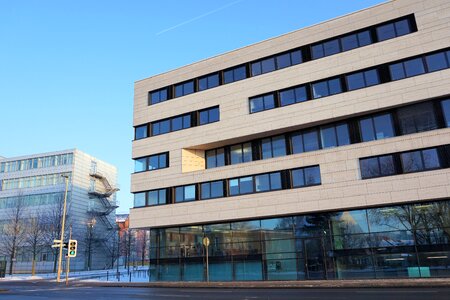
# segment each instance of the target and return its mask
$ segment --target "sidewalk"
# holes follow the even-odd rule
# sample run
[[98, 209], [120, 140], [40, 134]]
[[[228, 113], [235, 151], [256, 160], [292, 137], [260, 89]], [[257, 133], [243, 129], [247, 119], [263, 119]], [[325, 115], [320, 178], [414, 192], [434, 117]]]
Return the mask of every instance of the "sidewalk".
[[425, 279], [382, 279], [360, 280], [328, 280], [306, 281], [257, 281], [235, 282], [152, 282], [145, 283], [143, 282], [76, 282], [73, 286], [83, 286], [122, 287], [164, 288], [252, 288], [340, 288], [393, 288], [422, 287], [426, 288], [435, 287], [450, 287], [450, 278], [441, 278]]

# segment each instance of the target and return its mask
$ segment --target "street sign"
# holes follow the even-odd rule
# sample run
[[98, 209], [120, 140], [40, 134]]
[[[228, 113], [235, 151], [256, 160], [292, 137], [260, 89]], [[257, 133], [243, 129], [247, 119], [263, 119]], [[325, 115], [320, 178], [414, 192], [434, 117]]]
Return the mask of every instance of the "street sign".
[[210, 243], [210, 241], [208, 237], [204, 237], [202, 241], [204, 246], [208, 247]]
[[[59, 242], [54, 244], [50, 247], [54, 248], [58, 248], [60, 247], [60, 243]], [[68, 243], [63, 243], [63, 249], [67, 249], [68, 247]]]

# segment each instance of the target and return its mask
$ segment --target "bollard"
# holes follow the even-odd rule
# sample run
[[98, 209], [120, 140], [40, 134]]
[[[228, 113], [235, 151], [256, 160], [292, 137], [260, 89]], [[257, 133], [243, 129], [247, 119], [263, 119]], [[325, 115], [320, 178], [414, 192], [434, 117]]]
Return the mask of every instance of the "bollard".
[[121, 277], [120, 272], [118, 272], [118, 280], [120, 283], [120, 279]]
[[131, 282], [131, 271], [129, 274], [129, 282]]
[[107, 278], [107, 282], [109, 279], [109, 271], [107, 271], [107, 277], [106, 275]]

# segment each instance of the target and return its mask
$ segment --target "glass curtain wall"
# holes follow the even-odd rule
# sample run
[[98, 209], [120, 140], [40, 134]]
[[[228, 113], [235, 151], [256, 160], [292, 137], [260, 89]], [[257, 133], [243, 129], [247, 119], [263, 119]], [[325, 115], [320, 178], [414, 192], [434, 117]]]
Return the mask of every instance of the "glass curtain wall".
[[172, 228], [152, 229], [150, 258], [151, 268], [151, 279], [155, 281], [206, 281], [206, 250], [202, 243], [203, 236], [211, 240], [208, 248], [209, 262], [209, 280], [214, 281], [340, 279], [385, 278], [450, 277], [450, 200], [384, 207], [266, 219]]

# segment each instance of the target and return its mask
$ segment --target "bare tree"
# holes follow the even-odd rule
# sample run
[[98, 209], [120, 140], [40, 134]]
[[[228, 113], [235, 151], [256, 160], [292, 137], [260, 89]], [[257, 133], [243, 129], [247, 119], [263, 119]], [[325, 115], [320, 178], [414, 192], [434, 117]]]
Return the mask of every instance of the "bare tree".
[[44, 225], [44, 220], [42, 212], [39, 209], [36, 214], [32, 217], [28, 219], [26, 223], [27, 229], [25, 232], [25, 243], [30, 247], [32, 254], [32, 275], [35, 276], [35, 265], [37, 256], [40, 251], [45, 245], [45, 239], [46, 229]]
[[3, 228], [2, 237], [2, 252], [9, 257], [10, 261], [9, 268], [9, 275], [12, 275], [13, 269], [13, 265], [16, 258], [17, 251], [19, 246], [23, 245], [25, 237], [25, 225], [24, 221], [25, 205], [25, 201], [23, 195], [19, 194], [14, 200], [13, 205], [7, 210], [6, 214], [6, 218], [7, 222]]
[[[63, 212], [64, 206], [64, 196], [62, 193], [56, 200], [53, 206], [50, 207], [47, 212], [43, 217], [44, 223], [46, 228], [46, 232], [44, 236], [45, 244], [48, 246], [52, 245], [55, 239], [59, 240], [61, 236]], [[53, 272], [56, 272], [59, 250], [59, 248], [51, 248], [52, 250], [54, 261]], [[66, 227], [69, 223], [66, 217]]]

